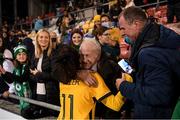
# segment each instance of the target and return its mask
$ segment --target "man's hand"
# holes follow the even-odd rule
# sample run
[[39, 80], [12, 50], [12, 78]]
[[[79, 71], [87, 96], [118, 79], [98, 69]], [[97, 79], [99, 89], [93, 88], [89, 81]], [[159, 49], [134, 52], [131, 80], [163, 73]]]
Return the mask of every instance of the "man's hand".
[[9, 94], [10, 94], [9, 91], [5, 91], [5, 93], [4, 91], [2, 95], [4, 98], [8, 98]]
[[127, 81], [131, 83], [133, 82], [133, 81], [132, 77], [128, 74], [126, 73], [122, 73], [122, 78], [117, 78], [116, 81], [116, 87], [119, 91], [119, 87], [120, 85], [123, 81]]
[[35, 75], [39, 72], [38, 71], [37, 69], [31, 70], [33, 69], [30, 69], [30, 73], [34, 75]]
[[121, 78], [117, 78], [116, 81], [116, 87], [118, 91], [119, 89], [119, 87], [122, 82], [125, 81], [125, 80]]
[[0, 74], [5, 74], [6, 72], [2, 66], [0, 64]]
[[96, 80], [91, 74], [92, 71], [88, 70], [79, 70], [77, 76], [77, 77], [83, 81], [85, 81], [83, 82], [89, 86], [97, 87], [98, 84]]

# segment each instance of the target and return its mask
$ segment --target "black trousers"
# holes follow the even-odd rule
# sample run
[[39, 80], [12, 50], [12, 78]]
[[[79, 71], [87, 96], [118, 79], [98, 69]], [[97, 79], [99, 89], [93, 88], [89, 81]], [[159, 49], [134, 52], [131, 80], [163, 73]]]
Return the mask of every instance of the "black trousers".
[[176, 22], [179, 22], [180, 20], [180, 2], [179, 2], [175, 4], [168, 4], [167, 15], [168, 23], [173, 23], [174, 19], [174, 15], [176, 18]]

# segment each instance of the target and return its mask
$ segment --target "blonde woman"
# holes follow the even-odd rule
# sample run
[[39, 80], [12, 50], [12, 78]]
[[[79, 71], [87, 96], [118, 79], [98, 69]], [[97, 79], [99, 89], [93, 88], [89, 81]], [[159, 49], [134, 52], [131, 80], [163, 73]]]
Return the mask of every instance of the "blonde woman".
[[[47, 30], [43, 29], [42, 29], [38, 31], [37, 34], [35, 41], [35, 53], [31, 61], [31, 67], [30, 72], [31, 70], [32, 78], [33, 82], [34, 82], [32, 86], [34, 87], [36, 84], [36, 88], [33, 88], [34, 92], [34, 99], [35, 99], [53, 104], [58, 105], [59, 105], [58, 88], [58, 83], [54, 82], [51, 76], [51, 61], [53, 48], [52, 47], [52, 43], [51, 39], [50, 34]], [[48, 113], [52, 115], [59, 115], [55, 111], [49, 110], [49, 112], [43, 108], [38, 107], [37, 112], [37, 117], [43, 117], [48, 115]]]

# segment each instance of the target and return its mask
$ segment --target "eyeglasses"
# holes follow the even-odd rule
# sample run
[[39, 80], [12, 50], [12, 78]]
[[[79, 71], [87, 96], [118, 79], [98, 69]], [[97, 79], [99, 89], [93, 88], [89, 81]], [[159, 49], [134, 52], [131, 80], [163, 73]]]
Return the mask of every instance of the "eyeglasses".
[[101, 20], [101, 23], [106, 22], [104, 19], [102, 22]]
[[103, 33], [102, 35], [106, 36], [110, 36], [110, 33]]
[[97, 23], [98, 22], [100, 22], [100, 20], [96, 20], [98, 21], [93, 21]]
[[101, 23], [105, 22], [109, 22], [111, 20], [107, 19], [101, 19]]
[[77, 36], [79, 37], [72, 37], [73, 39], [77, 38], [81, 38], [81, 36]]

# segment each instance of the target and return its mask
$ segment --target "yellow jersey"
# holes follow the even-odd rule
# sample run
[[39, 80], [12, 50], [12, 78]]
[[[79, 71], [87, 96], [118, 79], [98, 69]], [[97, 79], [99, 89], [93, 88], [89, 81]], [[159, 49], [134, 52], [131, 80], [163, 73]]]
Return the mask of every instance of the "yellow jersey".
[[60, 83], [60, 105], [61, 103], [60, 109], [60, 113], [58, 117], [58, 119], [93, 119], [94, 117], [93, 111], [92, 111], [95, 107], [95, 99], [98, 101], [100, 101], [108, 107], [114, 110], [119, 111], [122, 105], [124, 104], [123, 97], [120, 93], [120, 92], [115, 96], [111, 94], [111, 92], [107, 86], [105, 85], [104, 81], [100, 75], [96, 72], [92, 72], [92, 74], [96, 79], [98, 82], [98, 86], [96, 87], [90, 87], [86, 85], [83, 81], [79, 80], [70, 80], [72, 81], [68, 84], [66, 84]]

